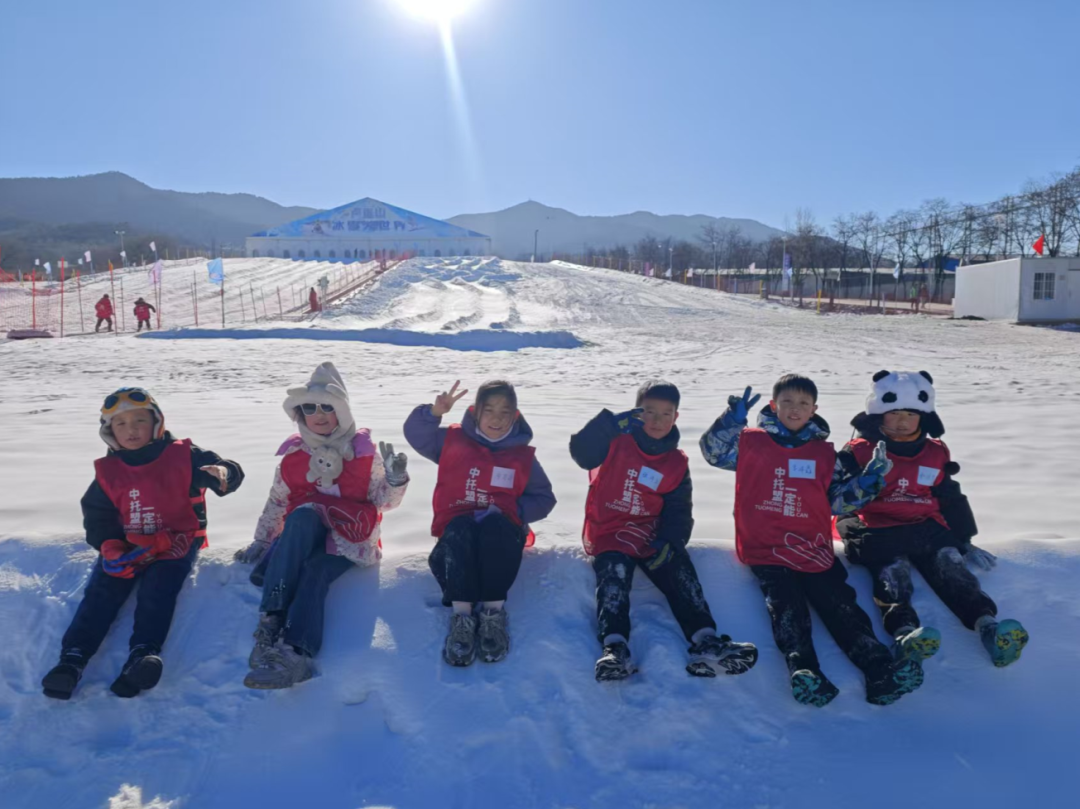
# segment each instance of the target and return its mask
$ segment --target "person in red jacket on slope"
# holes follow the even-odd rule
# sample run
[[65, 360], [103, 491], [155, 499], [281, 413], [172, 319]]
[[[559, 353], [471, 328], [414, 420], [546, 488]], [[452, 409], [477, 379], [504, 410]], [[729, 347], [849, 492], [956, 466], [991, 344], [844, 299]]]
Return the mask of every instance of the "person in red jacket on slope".
[[102, 323], [107, 323], [109, 332], [113, 332], [113, 308], [111, 300], [108, 294], [104, 294], [95, 305], [95, 312], [97, 319], [95, 327], [95, 333], [99, 332]]
[[60, 662], [41, 681], [46, 697], [69, 700], [90, 658], [95, 654], [126, 599], [138, 587], [133, 631], [129, 642], [130, 656], [110, 689], [118, 696], [129, 698], [157, 685], [164, 668], [160, 653], [170, 628], [177, 597], [194, 564], [200, 549], [206, 545], [206, 489], [220, 496], [236, 491], [245, 477], [239, 465], [166, 432], [162, 410], [145, 389], [124, 387], [107, 396], [101, 409], [99, 434], [109, 448], [106, 456], [95, 461], [96, 478], [81, 500], [87, 543], [99, 551], [82, 600], [62, 640]]
[[138, 323], [137, 331], [142, 331], [144, 326], [151, 331], [151, 313], [156, 312], [156, 308], [141, 297], [135, 301], [133, 312]]

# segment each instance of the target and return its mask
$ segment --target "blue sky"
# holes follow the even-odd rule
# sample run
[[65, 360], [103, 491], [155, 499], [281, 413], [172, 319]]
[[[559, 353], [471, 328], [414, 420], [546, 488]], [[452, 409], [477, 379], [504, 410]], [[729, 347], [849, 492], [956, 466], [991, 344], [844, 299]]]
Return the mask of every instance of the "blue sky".
[[716, 0], [479, 0], [452, 28], [468, 116], [463, 119], [453, 101], [437, 25], [407, 15], [395, 0], [186, 0], [182, 2], [47, 0], [10, 0], [0, 10], [2, 97], [0, 101], [0, 176], [64, 176], [118, 169], [156, 187], [188, 191], [246, 191], [286, 204], [332, 207], [367, 195], [438, 217], [498, 209], [530, 199], [589, 215], [643, 210], [749, 217], [779, 226], [801, 205], [826, 222], [839, 213], [872, 208], [884, 214], [935, 196], [978, 203], [1017, 189], [1026, 180], [1080, 164], [1080, 106], [1076, 101], [1080, 59], [1068, 42], [1080, 25], [1080, 2], [946, 0], [791, 2]]

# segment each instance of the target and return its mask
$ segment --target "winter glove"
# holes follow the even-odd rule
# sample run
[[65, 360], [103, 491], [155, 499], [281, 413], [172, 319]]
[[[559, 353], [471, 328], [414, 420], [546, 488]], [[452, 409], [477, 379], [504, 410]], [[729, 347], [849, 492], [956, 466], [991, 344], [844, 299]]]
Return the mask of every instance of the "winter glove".
[[893, 467], [893, 463], [887, 456], [886, 445], [885, 441], [879, 441], [873, 452], [872, 458], [867, 464], [858, 480], [859, 485], [863, 490], [876, 496], [884, 489], [886, 477]]
[[997, 563], [997, 557], [991, 553], [974, 545], [969, 543], [963, 550], [964, 560], [972, 567], [984, 571], [988, 571], [994, 568]]
[[221, 465], [208, 465], [200, 467], [200, 471], [204, 472], [211, 476], [217, 483], [216, 490], [218, 493], [223, 495], [228, 492], [228, 469]]
[[174, 537], [181, 536], [167, 530], [162, 530], [152, 534], [137, 534], [129, 533], [125, 535], [128, 543], [145, 548], [152, 556], [156, 557], [164, 555], [173, 547]]
[[235, 552], [234, 556], [234, 560], [247, 564], [253, 564], [258, 562], [264, 555], [271, 544], [270, 540], [262, 539], [256, 539], [246, 547]]
[[644, 412], [642, 408], [635, 408], [624, 412], [613, 415], [614, 424], [618, 431], [625, 434], [629, 433], [636, 427], [644, 427], [644, 422], [640, 419], [640, 414]]
[[656, 571], [671, 560], [675, 554], [675, 546], [670, 542], [666, 540], [655, 541], [649, 545], [658, 551], [652, 556], [644, 560], [644, 564], [649, 571]]
[[392, 486], [396, 487], [406, 484], [409, 479], [406, 469], [407, 463], [407, 456], [403, 453], [394, 454], [393, 445], [389, 443], [379, 442], [379, 448], [385, 469], [387, 482]]
[[118, 539], [110, 539], [103, 542], [100, 549], [103, 570], [110, 576], [129, 579], [134, 577], [136, 570], [143, 566], [144, 562], [142, 558], [147, 554], [148, 548], [136, 546]]
[[749, 413], [751, 409], [761, 399], [761, 394], [755, 394], [751, 396], [752, 392], [752, 388], [747, 385], [742, 397], [734, 396], [730, 396], [728, 400], [728, 405], [732, 416], [736, 423], [745, 425], [748, 421]]

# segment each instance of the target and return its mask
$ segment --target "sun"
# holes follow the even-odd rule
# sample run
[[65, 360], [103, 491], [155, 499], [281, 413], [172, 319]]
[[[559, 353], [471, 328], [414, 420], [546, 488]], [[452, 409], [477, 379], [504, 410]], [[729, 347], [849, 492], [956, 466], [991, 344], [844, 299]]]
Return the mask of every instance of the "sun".
[[400, 5], [415, 16], [443, 23], [449, 22], [453, 18], [461, 14], [473, 5], [474, 0], [397, 0]]

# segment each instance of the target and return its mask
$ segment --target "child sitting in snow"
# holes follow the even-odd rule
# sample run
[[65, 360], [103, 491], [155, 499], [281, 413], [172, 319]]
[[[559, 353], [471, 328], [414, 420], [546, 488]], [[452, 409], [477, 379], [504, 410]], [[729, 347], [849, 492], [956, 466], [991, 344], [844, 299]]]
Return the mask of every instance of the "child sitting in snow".
[[945, 430], [935, 410], [935, 392], [930, 374], [881, 371], [874, 375], [865, 410], [851, 421], [860, 436], [842, 449], [839, 459], [852, 476], [871, 454], [873, 445], [883, 441], [892, 464], [883, 492], [837, 524], [849, 561], [866, 566], [873, 574], [875, 602], [880, 606], [886, 631], [895, 638], [903, 655], [926, 658], [938, 651], [941, 634], [934, 628], [922, 627], [911, 601], [913, 590], [910, 568], [914, 564], [928, 584], [966, 627], [977, 631], [995, 666], [1002, 667], [1018, 660], [1029, 635], [1015, 619], [996, 621], [997, 607], [964, 562], [988, 571], [997, 562], [994, 556], [970, 543], [977, 530], [969, 504], [952, 477], [960, 470], [943, 441], [938, 440]]
[[101, 412], [99, 434], [109, 448], [105, 457], [95, 461], [95, 479], [81, 500], [87, 543], [100, 552], [75, 615], [62, 640], [60, 662], [41, 681], [46, 697], [69, 700], [90, 658], [95, 654], [127, 597], [139, 584], [129, 658], [110, 690], [121, 697], [133, 697], [157, 684], [164, 668], [160, 653], [168, 633], [178, 595], [206, 539], [205, 489], [210, 489], [220, 496], [236, 491], [245, 477], [239, 465], [193, 445], [190, 440], [176, 440], [165, 428], [162, 411], [150, 394], [140, 388], [122, 388], [106, 397]]
[[[485, 662], [503, 661], [510, 648], [505, 600], [518, 573], [524, 549], [533, 540], [528, 524], [544, 519], [556, 504], [550, 483], [529, 444], [534, 433], [519, 411], [515, 388], [508, 382], [496, 380], [483, 383], [460, 423], [441, 428], [441, 419], [468, 391], [457, 392], [458, 382], [437, 397], [435, 403], [415, 407], [403, 426], [406, 439], [420, 455], [438, 464], [438, 475], [433, 499], [434, 517], [431, 531], [437, 542], [429, 557], [430, 567], [442, 590], [444, 605], [452, 606], [449, 631], [443, 647], [443, 659], [452, 666], [469, 666], [478, 655]], [[481, 606], [478, 617], [473, 611], [476, 604]]]
[[887, 705], [919, 687], [924, 679], [919, 659], [896, 658], [876, 638], [869, 617], [858, 605], [842, 562], [834, 556], [831, 515], [855, 511], [882, 488], [889, 464], [882, 445], [870, 448], [856, 476], [848, 478], [828, 437], [829, 426], [816, 412], [818, 391], [811, 379], [793, 374], [781, 377], [774, 386], [770, 403], [759, 414], [757, 428], [747, 428], [749, 411], [760, 398], [747, 386], [742, 397], [730, 396], [727, 409], [702, 437], [699, 445], [708, 464], [736, 472], [735, 518], [737, 558], [750, 567], [764, 593], [776, 643], [785, 656], [794, 698], [802, 704], [825, 706], [839, 691], [822, 673], [812, 640], [809, 606], [813, 606], [841, 649], [865, 675], [867, 702]]
[[739, 674], [751, 669], [758, 657], [754, 644], [733, 642], [728, 635], [716, 635], [716, 625], [702, 591], [696, 570], [686, 548], [693, 527], [692, 488], [687, 457], [678, 447], [680, 435], [676, 425], [680, 395], [675, 385], [661, 381], [648, 381], [638, 390], [635, 409], [616, 415], [605, 408], [570, 440], [570, 452], [577, 465], [591, 472], [583, 536], [585, 551], [592, 557], [596, 580], [598, 639], [604, 651], [594, 667], [597, 681], [620, 680], [635, 672], [628, 645], [630, 630], [630, 593], [635, 567], [639, 567], [665, 596], [690, 646], [687, 672], [694, 676], [715, 677], [718, 673]]
[[235, 555], [241, 562], [260, 562], [250, 579], [263, 589], [259, 619], [244, 685], [257, 689], [287, 688], [314, 676], [313, 660], [322, 646], [325, 601], [331, 583], [354, 565], [369, 566], [381, 558], [380, 524], [383, 512], [399, 506], [407, 489], [406, 456], [379, 442], [379, 458], [368, 429], [357, 429], [351, 412], [348, 393], [336, 367], [328, 361], [317, 367], [307, 385], [288, 390], [283, 409], [300, 431], [285, 441], [276, 454], [282, 456], [252, 543]]

